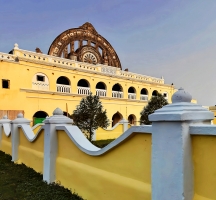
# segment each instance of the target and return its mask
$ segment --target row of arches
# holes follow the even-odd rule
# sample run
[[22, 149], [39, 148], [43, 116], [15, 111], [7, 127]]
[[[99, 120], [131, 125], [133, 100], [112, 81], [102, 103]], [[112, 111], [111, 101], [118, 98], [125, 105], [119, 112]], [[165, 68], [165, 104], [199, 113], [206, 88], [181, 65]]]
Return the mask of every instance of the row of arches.
[[[35, 125], [39, 123], [41, 123], [47, 118], [45, 117], [49, 117], [50, 116], [46, 113], [48, 112], [42, 111], [36, 111], [38, 112], [34, 113], [33, 118], [33, 125]], [[117, 113], [113, 114], [112, 119], [112, 126], [113, 126], [123, 119], [123, 115], [119, 112], [115, 112]], [[132, 125], [136, 125], [137, 120], [135, 115], [134, 114], [130, 114], [127, 119], [130, 124]], [[66, 112], [64, 112], [62, 113], [66, 116], [68, 116], [70, 115]]]
[[[49, 90], [49, 82], [48, 78], [45, 74], [39, 73], [38, 73], [33, 77], [32, 84], [32, 88], [35, 89], [45, 90]], [[57, 92], [70, 93], [71, 93], [71, 83], [70, 79], [65, 76], [61, 76], [57, 78], [56, 83], [56, 88]], [[89, 95], [90, 91], [90, 84], [88, 80], [84, 79], [80, 79], [77, 83], [77, 93], [83, 95]], [[125, 98], [123, 94], [123, 87], [118, 83], [117, 83], [112, 86], [112, 97], [117, 98]], [[101, 81], [96, 84], [96, 95], [101, 96], [107, 96], [107, 87], [105, 83]], [[129, 86], [127, 90], [128, 94], [128, 99], [137, 99], [136, 95], [137, 95], [138, 91], [136, 91], [136, 88], [131, 86], [130, 88]], [[149, 91], [146, 88], [142, 88], [139, 93], [140, 93], [140, 100], [148, 100]], [[157, 96], [159, 91], [155, 90], [154, 90], [151, 95], [153, 96]], [[166, 92], [165, 91], [164, 95], [168, 100], [168, 93]]]
[[[70, 80], [66, 77], [62, 76], [58, 78], [56, 83], [62, 85], [71, 85]], [[78, 87], [85, 87], [89, 88], [90, 86], [89, 82], [85, 79], [80, 79], [77, 84]], [[120, 92], [123, 92], [123, 90], [122, 86], [118, 83], [114, 85], [113, 84], [112, 91]], [[96, 85], [96, 89], [105, 90], [107, 89], [106, 84], [103, 82], [98, 82]], [[142, 88], [140, 94], [147, 95], [148, 95], [148, 90], [146, 88]], [[136, 89], [133, 87], [129, 87], [128, 89], [128, 93], [136, 93]], [[154, 90], [152, 94], [153, 96], [157, 96], [158, 92], [157, 90]]]

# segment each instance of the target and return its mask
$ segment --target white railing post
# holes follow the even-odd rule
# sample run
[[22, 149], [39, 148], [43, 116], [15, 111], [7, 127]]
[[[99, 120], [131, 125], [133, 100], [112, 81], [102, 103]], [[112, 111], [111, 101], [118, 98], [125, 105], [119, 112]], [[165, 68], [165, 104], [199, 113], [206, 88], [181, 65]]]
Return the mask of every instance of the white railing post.
[[123, 92], [116, 91], [112, 91], [112, 97], [115, 98], [123, 98]]
[[78, 90], [78, 94], [85, 95], [89, 95], [90, 93], [90, 88], [88, 87], [82, 87], [78, 86], [77, 88]]
[[142, 95], [141, 93], [140, 98], [140, 100], [144, 100], [142, 101], [146, 100], [147, 102], [148, 98], [148, 95]]
[[194, 189], [192, 153], [191, 140], [189, 130], [189, 125], [192, 123], [200, 123], [208, 121], [210, 124], [210, 120], [214, 117], [213, 113], [196, 104], [190, 103], [192, 98], [190, 94], [186, 93], [181, 87], [172, 97], [172, 104], [167, 105], [165, 106], [149, 116], [149, 120], [153, 122], [152, 125], [152, 200], [192, 200], [194, 195]]
[[55, 167], [56, 169], [56, 159], [58, 148], [57, 134], [56, 129], [56, 125], [63, 124], [61, 125], [68, 124], [72, 124], [72, 120], [69, 118], [63, 115], [63, 111], [61, 109], [57, 108], [56, 108], [53, 113], [53, 116], [49, 117], [44, 120], [45, 126], [44, 145], [44, 157], [43, 176], [43, 180], [47, 182], [47, 183], [51, 183], [55, 181], [55, 176], [56, 172]]
[[17, 116], [17, 118], [15, 120], [11, 121], [11, 127], [12, 143], [12, 161], [14, 162], [18, 160], [19, 158], [18, 152], [19, 144], [19, 140], [20, 136], [19, 131], [19, 125], [24, 124], [28, 124], [29, 126], [31, 121], [24, 118], [22, 113], [19, 113]]
[[136, 99], [136, 94], [134, 93], [128, 93], [128, 99]]
[[56, 84], [57, 90], [57, 92], [68, 93], [70, 93], [71, 86], [70, 85]]
[[10, 125], [11, 121], [11, 120], [8, 119], [6, 114], [1, 120], [0, 118], [0, 147], [1, 149], [2, 134], [2, 129], [4, 129], [5, 134], [8, 135], [10, 134], [11, 130], [11, 123]]
[[99, 96], [106, 96], [106, 90], [100, 89], [96, 89], [96, 95]]

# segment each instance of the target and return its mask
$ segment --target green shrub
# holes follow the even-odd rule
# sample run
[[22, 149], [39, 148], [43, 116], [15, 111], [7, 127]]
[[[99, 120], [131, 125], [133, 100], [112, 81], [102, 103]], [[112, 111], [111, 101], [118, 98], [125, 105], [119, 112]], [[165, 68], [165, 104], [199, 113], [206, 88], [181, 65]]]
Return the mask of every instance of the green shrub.
[[101, 148], [105, 147], [106, 146], [110, 143], [116, 139], [108, 139], [106, 140], [102, 140], [92, 141], [92, 145], [93, 144], [98, 147]]

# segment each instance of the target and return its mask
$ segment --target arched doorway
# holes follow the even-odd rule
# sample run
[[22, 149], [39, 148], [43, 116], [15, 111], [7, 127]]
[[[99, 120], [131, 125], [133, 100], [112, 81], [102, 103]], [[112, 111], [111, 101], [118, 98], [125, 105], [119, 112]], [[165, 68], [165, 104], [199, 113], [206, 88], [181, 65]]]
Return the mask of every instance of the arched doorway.
[[140, 100], [148, 100], [148, 90], [146, 88], [142, 88], [142, 89], [140, 93]]
[[117, 112], [113, 115], [112, 120], [112, 126], [113, 126], [117, 123], [122, 119], [123, 119], [123, 117], [121, 113]]
[[115, 84], [112, 88], [112, 97], [117, 98], [123, 98], [123, 89], [121, 85], [117, 83], [118, 84]]
[[33, 125], [35, 125], [39, 123], [42, 123], [44, 120], [48, 115], [45, 111], [37, 111], [33, 116]]
[[132, 125], [136, 125], [136, 116], [134, 114], [130, 114], [128, 117], [128, 122]]
[[91, 94], [90, 93], [90, 85], [88, 81], [84, 79], [80, 79], [77, 84], [78, 92], [78, 94], [87, 95]]
[[63, 76], [62, 76], [58, 78], [56, 82], [57, 86], [57, 92], [63, 92], [70, 93], [70, 87], [71, 89], [70, 85], [70, 81], [67, 77]]
[[98, 82], [96, 86], [96, 95], [101, 96], [106, 96], [106, 85], [102, 82]]
[[134, 87], [129, 87], [128, 90], [128, 99], [136, 99], [136, 91]]
[[152, 96], [158, 96], [158, 92], [159, 91], [155, 90], [152, 92]]

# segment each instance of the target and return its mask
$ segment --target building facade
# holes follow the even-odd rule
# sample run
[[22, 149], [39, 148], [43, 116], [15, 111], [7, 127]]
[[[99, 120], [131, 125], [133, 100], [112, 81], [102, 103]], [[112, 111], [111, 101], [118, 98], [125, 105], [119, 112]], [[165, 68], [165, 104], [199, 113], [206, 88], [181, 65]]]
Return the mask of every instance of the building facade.
[[20, 49], [17, 43], [9, 54], [0, 52], [0, 74], [1, 84], [0, 93], [1, 97], [0, 112], [0, 117], [6, 114], [12, 119], [15, 118], [18, 112], [23, 112], [26, 118], [32, 120], [34, 124], [40, 122], [47, 116], [52, 115], [52, 111], [57, 107], [61, 108], [66, 114], [71, 114], [79, 103], [81, 99], [91, 92], [99, 96], [110, 120], [112, 122], [110, 126], [113, 126], [122, 119], [128, 119], [131, 124], [139, 124], [140, 113], [143, 108], [151, 97], [160, 93], [171, 103], [171, 97], [175, 90], [173, 85], [164, 84], [164, 78], [157, 78], [122, 70], [122, 66], [117, 54], [112, 46], [105, 38], [98, 34], [94, 27], [89, 23], [85, 23], [81, 27], [67, 30], [61, 34], [54, 40], [49, 49], [48, 54], [43, 54], [38, 47], [35, 52]]

